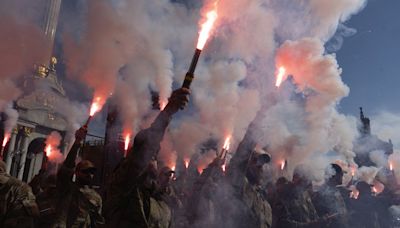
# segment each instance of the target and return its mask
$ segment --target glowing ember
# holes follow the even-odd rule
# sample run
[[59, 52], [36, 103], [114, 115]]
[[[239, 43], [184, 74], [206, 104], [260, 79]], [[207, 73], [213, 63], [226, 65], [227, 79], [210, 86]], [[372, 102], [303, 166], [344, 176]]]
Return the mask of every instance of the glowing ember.
[[389, 167], [390, 171], [393, 171], [394, 170], [393, 163], [391, 162], [389, 162]]
[[217, 2], [215, 2], [214, 7], [215, 8], [206, 13], [206, 21], [202, 24], [201, 25], [201, 31], [199, 32], [199, 36], [197, 45], [197, 49], [202, 50], [204, 47], [210, 35], [212, 29], [215, 22], [218, 17], [217, 10], [216, 8]]
[[281, 66], [282, 67], [279, 67], [278, 73], [277, 75], [276, 82], [275, 86], [277, 87], [281, 87], [280, 86], [284, 79], [286, 73], [286, 69], [285, 68]]
[[128, 133], [125, 137], [124, 150], [127, 151], [129, 147], [131, 135], [129, 134]]
[[185, 159], [184, 162], [185, 168], [188, 169], [190, 161], [189, 159]]
[[7, 132], [4, 136], [2, 144], [2, 147], [5, 147], [10, 137], [10, 134], [8, 133]]
[[284, 170], [286, 163], [286, 162], [287, 161], [283, 160], [280, 165], [281, 170]]
[[175, 171], [176, 170], [176, 166], [174, 164], [171, 168], [172, 171]]
[[101, 108], [102, 104], [101, 103], [101, 99], [100, 97], [96, 97], [92, 103], [90, 110], [90, 116], [94, 116], [94, 114], [98, 112]]
[[223, 149], [228, 151], [230, 148], [230, 141], [231, 137], [229, 135], [225, 140], [223, 147]]
[[50, 157], [52, 153], [52, 146], [50, 145], [46, 145], [45, 152], [47, 157]]

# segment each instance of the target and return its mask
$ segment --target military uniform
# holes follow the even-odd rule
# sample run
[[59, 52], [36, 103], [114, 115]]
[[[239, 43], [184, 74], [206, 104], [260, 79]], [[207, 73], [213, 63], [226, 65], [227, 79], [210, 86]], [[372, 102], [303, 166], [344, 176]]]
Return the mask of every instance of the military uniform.
[[97, 227], [104, 224], [104, 219], [101, 214], [102, 206], [102, 199], [98, 193], [88, 186], [80, 186], [72, 181], [72, 179], [75, 169], [74, 161], [78, 150], [79, 150], [80, 144], [75, 143], [57, 174], [57, 191], [56, 208], [53, 227], [60, 228], [68, 227], [69, 228], [75, 228]]
[[[231, 160], [230, 164], [227, 170], [227, 176], [226, 180], [227, 186], [226, 188], [222, 187], [221, 189], [227, 189], [227, 193], [220, 193], [220, 195], [226, 195], [226, 198], [222, 200], [222, 208], [217, 210], [223, 214], [224, 220], [223, 218], [224, 227], [245, 228], [249, 227], [260, 228], [269, 228], [272, 224], [272, 211], [265, 194], [258, 184], [251, 183], [247, 173], [249, 166], [249, 161], [255, 156], [254, 149], [256, 145], [255, 139], [257, 135], [261, 135], [260, 130], [254, 120], [250, 125], [234, 156]], [[259, 113], [256, 118], [260, 118]]]
[[319, 216], [322, 217], [328, 218], [322, 227], [330, 227], [335, 228], [339, 227], [344, 228], [349, 227], [349, 222], [348, 213], [345, 202], [338, 188], [330, 186], [326, 184], [321, 187], [321, 189], [313, 195], [313, 202]]
[[32, 192], [30, 187], [26, 184], [19, 180], [6, 174], [3, 169], [0, 168], [0, 227], [34, 227], [34, 219], [38, 214], [38, 208], [35, 201], [35, 197]]
[[273, 206], [274, 222], [273, 227], [280, 228], [310, 227], [316, 227], [319, 218], [316, 211], [314, 206], [310, 195], [308, 191], [299, 186], [296, 186], [292, 184], [288, 184], [283, 191], [278, 194], [277, 198], [278, 198]]
[[150, 128], [140, 131], [135, 138], [132, 150], [119, 166], [113, 175], [107, 196], [107, 200], [105, 206], [105, 215], [108, 227], [127, 227], [166, 228], [170, 227], [172, 218], [171, 211], [168, 205], [159, 195], [155, 194], [155, 189], [149, 189], [143, 186], [144, 178], [146, 174], [146, 169], [151, 160], [155, 157], [159, 150], [161, 141], [163, 137], [166, 128], [170, 122], [171, 116], [163, 111], [159, 115], [153, 123]]

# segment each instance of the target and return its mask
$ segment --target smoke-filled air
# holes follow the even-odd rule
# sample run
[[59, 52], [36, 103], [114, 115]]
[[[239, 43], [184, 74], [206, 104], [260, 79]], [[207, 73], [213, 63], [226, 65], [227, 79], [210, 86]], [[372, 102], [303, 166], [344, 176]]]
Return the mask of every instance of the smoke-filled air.
[[[367, 115], [369, 111], [356, 106], [353, 114], [344, 113], [341, 105], [353, 92], [343, 79], [347, 70], [338, 56], [348, 40], [360, 33], [349, 23], [371, 4], [366, 0], [70, 0], [4, 1], [0, 3], [0, 69], [1, 152], [0, 183], [29, 182], [30, 188], [24, 188], [33, 198], [24, 200], [20, 207], [35, 208], [29, 216], [32, 227], [235, 227], [398, 227], [400, 219], [400, 144], [398, 115], [384, 110]], [[25, 222], [14, 218], [0, 210], [0, 227], [17, 227]]]

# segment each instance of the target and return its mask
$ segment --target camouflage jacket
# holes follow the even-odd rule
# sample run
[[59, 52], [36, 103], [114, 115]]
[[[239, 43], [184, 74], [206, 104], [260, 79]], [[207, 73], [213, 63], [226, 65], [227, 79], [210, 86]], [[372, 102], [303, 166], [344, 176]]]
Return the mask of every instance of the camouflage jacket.
[[349, 223], [348, 212], [345, 202], [338, 188], [329, 186], [327, 185], [323, 185], [320, 190], [313, 195], [312, 200], [313, 198], [313, 203], [316, 209], [319, 216], [322, 217], [328, 218], [322, 227], [330, 227], [334, 228], [338, 227], [342, 227], [344, 228], [349, 227]]
[[30, 187], [26, 184], [19, 180], [4, 173], [0, 173], [0, 227], [34, 227], [34, 219], [38, 214], [38, 208], [35, 201], [35, 197], [32, 192]]
[[166, 112], [161, 112], [149, 128], [143, 130], [138, 133], [134, 140], [134, 144], [131, 151], [118, 167], [112, 177], [110, 187], [107, 193], [107, 200], [105, 204], [104, 212], [107, 223], [107, 227], [144, 227], [165, 228], [171, 226], [171, 212], [168, 206], [162, 199], [156, 198], [148, 191], [141, 186], [141, 177], [152, 158], [157, 155], [160, 148], [160, 143], [171, 118]]
[[57, 175], [57, 193], [55, 217], [55, 222], [52, 227], [62, 228], [65, 227], [72, 228], [77, 227], [81, 228], [92, 227], [97, 227], [104, 224], [104, 219], [101, 214], [102, 206], [102, 199], [98, 193], [90, 187], [86, 186], [81, 187], [72, 181], [74, 170], [74, 168], [67, 167], [63, 164]]
[[230, 195], [230, 199], [223, 200], [223, 204], [230, 203], [235, 208], [231, 211], [227, 205], [224, 210], [230, 211], [231, 215], [222, 221], [232, 224], [225, 224], [225, 227], [235, 227], [240, 228], [244, 227], [267, 228], [272, 226], [272, 211], [263, 191], [259, 186], [254, 185], [249, 182], [246, 176], [247, 168], [256, 144], [255, 138], [259, 135], [261, 135], [259, 127], [256, 124], [256, 120], [261, 117], [258, 114], [255, 120], [250, 125], [243, 139], [240, 143], [237, 150], [228, 167], [227, 180], [228, 185], [227, 189], [230, 189], [227, 195]]
[[311, 196], [307, 190], [300, 187], [289, 185], [276, 197], [278, 198], [273, 206], [274, 222], [274, 227], [290, 228], [301, 227], [315, 227], [319, 219], [315, 208], [312, 202]]

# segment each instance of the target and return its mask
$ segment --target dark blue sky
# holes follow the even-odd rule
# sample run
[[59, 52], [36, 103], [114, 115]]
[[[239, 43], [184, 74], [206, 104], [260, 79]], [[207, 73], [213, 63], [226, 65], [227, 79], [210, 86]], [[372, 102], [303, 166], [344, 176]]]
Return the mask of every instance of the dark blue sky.
[[340, 108], [341, 111], [348, 114], [358, 114], [358, 107], [361, 106], [365, 107], [367, 114], [373, 115], [383, 110], [400, 113], [400, 104], [399, 100], [400, 96], [400, 60], [399, 56], [400, 48], [400, 0], [369, 0], [365, 9], [346, 23], [347, 26], [358, 30], [357, 34], [351, 37], [345, 38], [344, 44], [341, 49], [337, 52], [337, 57], [339, 64], [343, 69], [342, 77], [344, 81], [350, 88], [350, 95], [341, 101]]

